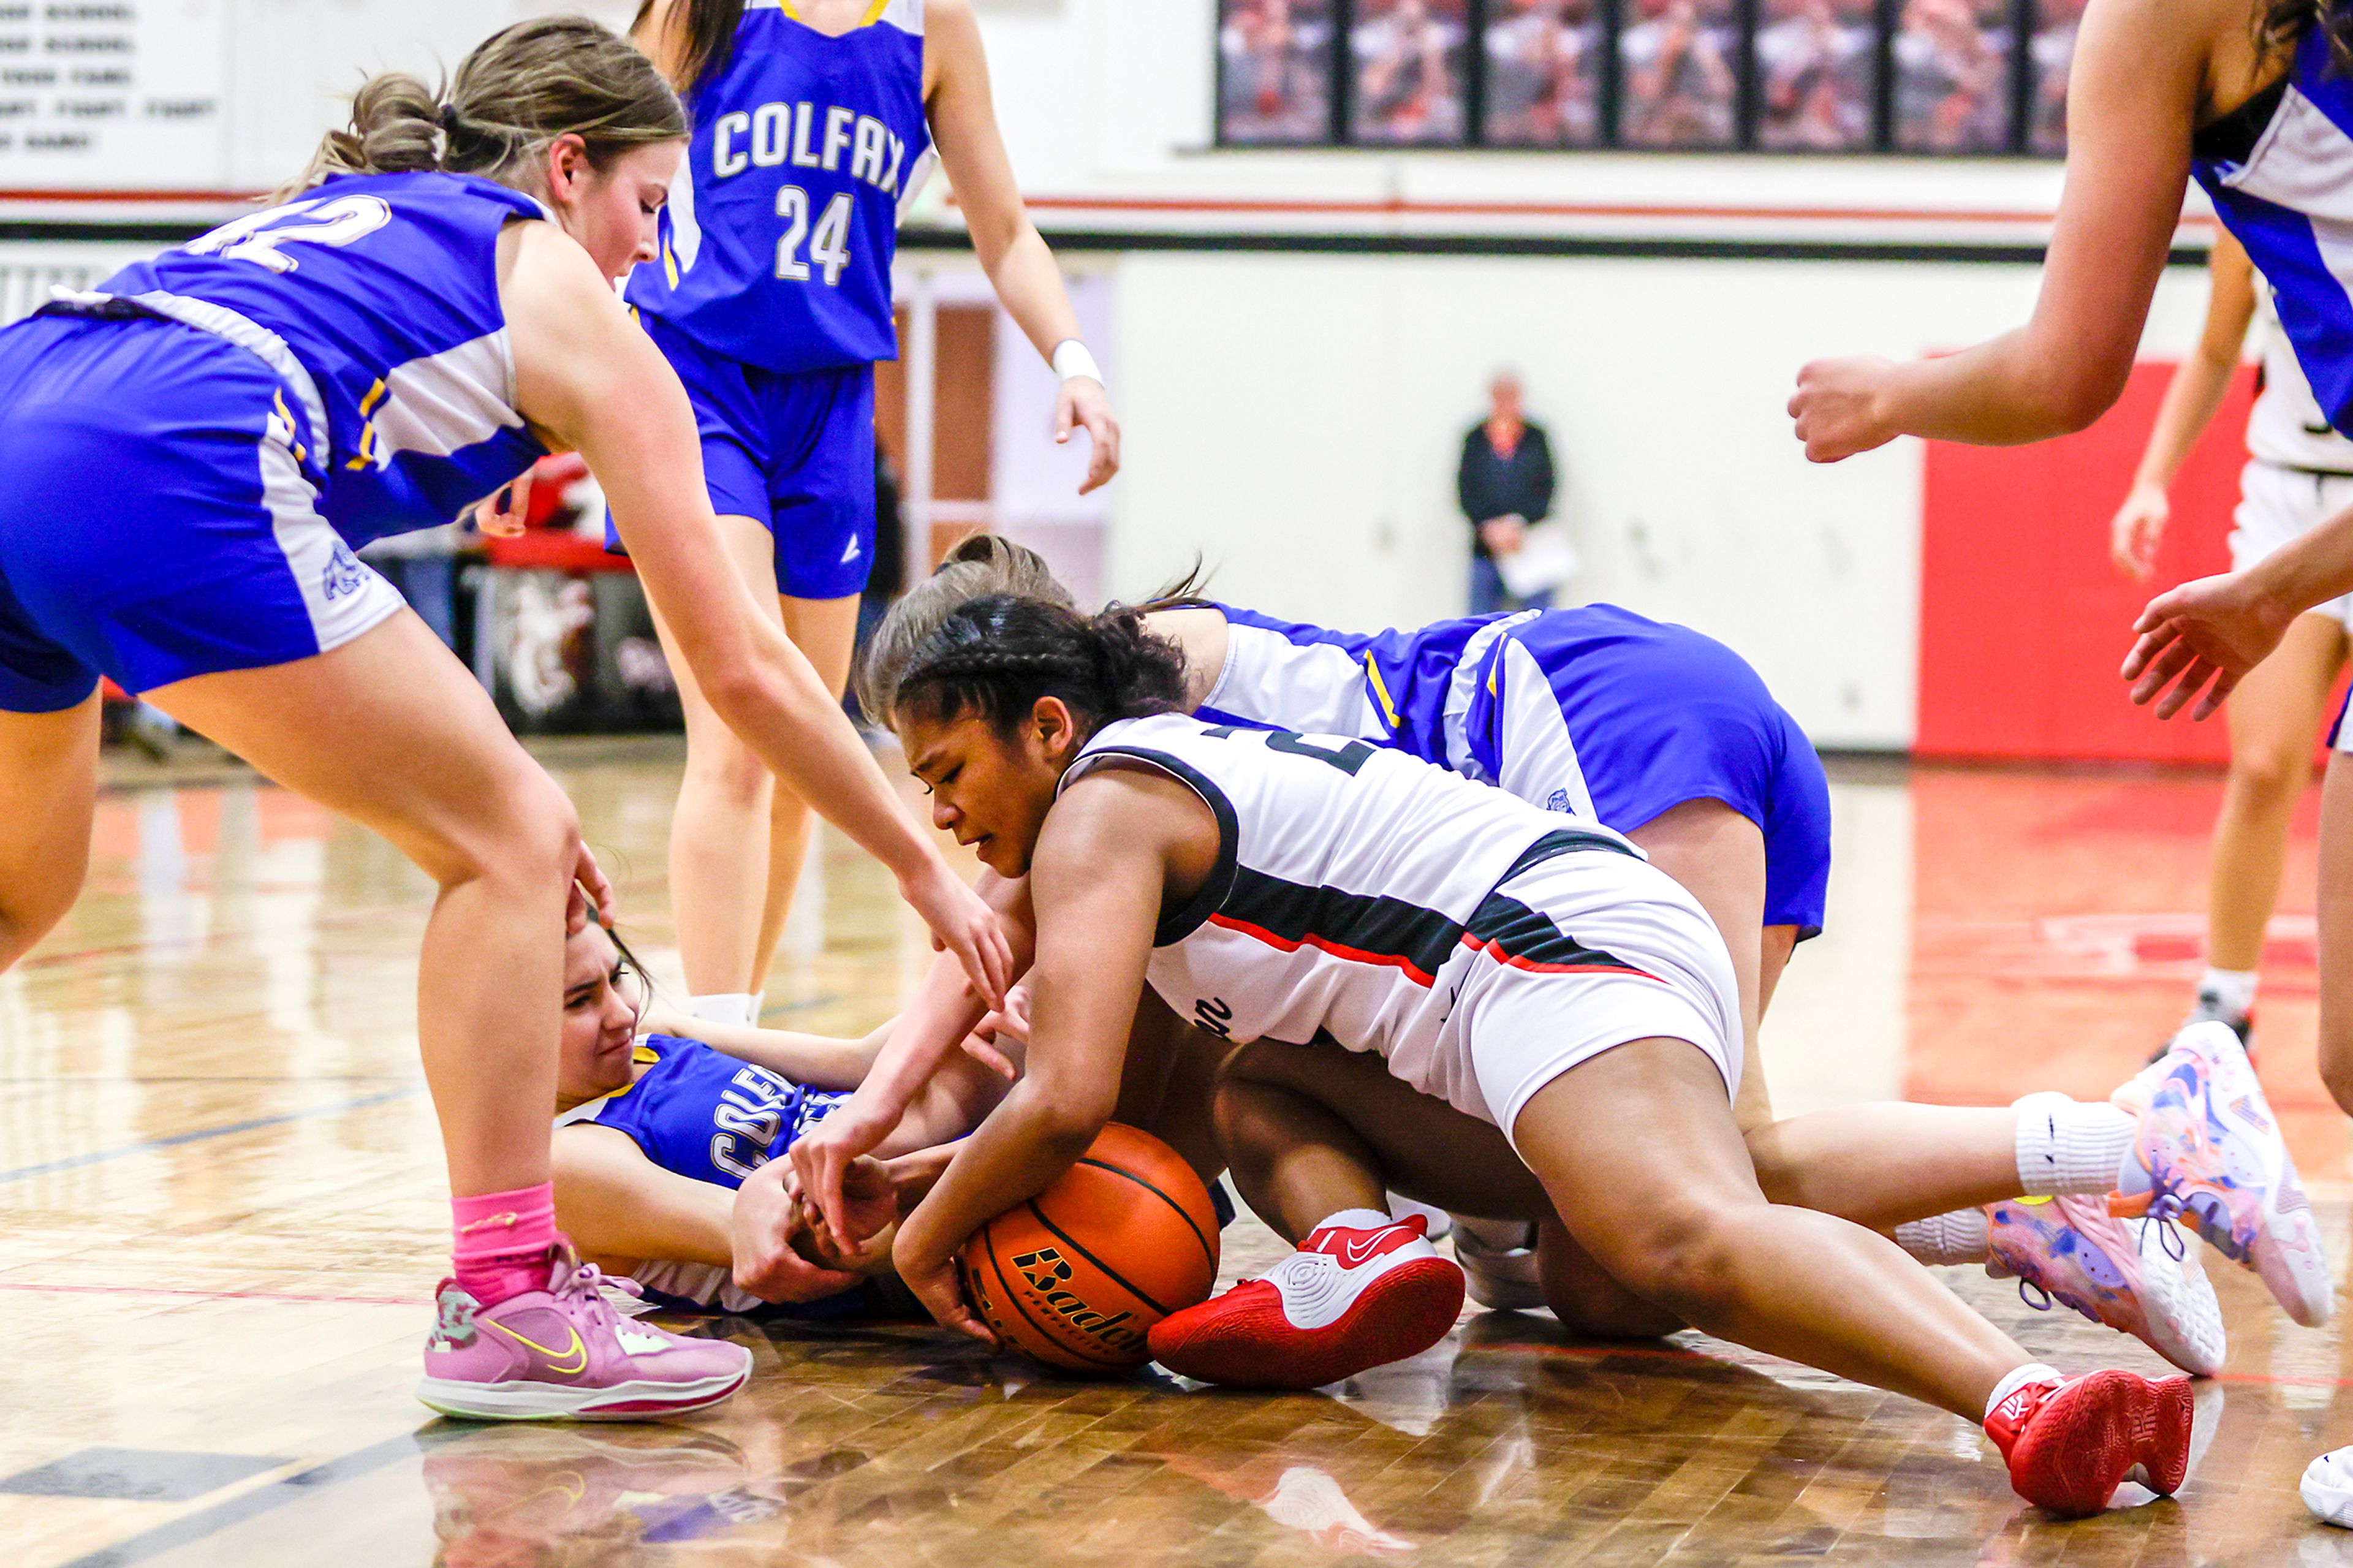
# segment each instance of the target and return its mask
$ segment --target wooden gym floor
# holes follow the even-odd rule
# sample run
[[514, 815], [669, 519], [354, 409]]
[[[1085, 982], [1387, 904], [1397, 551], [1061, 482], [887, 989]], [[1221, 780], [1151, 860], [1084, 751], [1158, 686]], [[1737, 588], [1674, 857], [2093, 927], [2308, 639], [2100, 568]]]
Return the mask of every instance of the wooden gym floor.
[[[0, 1530], [13, 1568], [108, 1564], [941, 1563], [1314, 1564], [1373, 1558], [1436, 1564], [1831, 1563], [2353, 1565], [2353, 1539], [2308, 1521], [2294, 1486], [2314, 1453], [2353, 1441], [2353, 1380], [2337, 1331], [2291, 1327], [2247, 1274], [2217, 1267], [2233, 1340], [2230, 1371], [2201, 1392], [2202, 1463], [2181, 1498], [2061, 1526], [2018, 1504], [1978, 1433], [1950, 1416], [1695, 1336], [1633, 1351], [1572, 1343], [1543, 1315], [1475, 1315], [1430, 1355], [1328, 1392], [1278, 1398], [1206, 1394], [1151, 1376], [1114, 1384], [1063, 1383], [915, 1328], [737, 1333], [760, 1357], [754, 1385], [711, 1420], [672, 1426], [492, 1428], [435, 1421], [410, 1398], [447, 1224], [438, 1143], [413, 1051], [413, 961], [429, 889], [381, 842], [234, 772], [160, 774], [130, 762], [101, 805], [90, 886], [75, 914], [0, 986]], [[1767, 1064], [1784, 1110], [1886, 1095], [1999, 1104], [2032, 1087], [2101, 1095], [2168, 1030], [2194, 974], [2212, 777], [1875, 769], [1842, 769], [1831, 931], [1799, 953], [1767, 1028]], [[881, 1018], [927, 953], [880, 875], [835, 839], [768, 998], [770, 1020], [849, 1033]], [[2313, 1070], [2312, 823], [2303, 823], [2266, 969], [2262, 1066], [2344, 1265], [2349, 1140]], [[617, 882], [639, 950], [674, 982], [660, 869], [678, 761], [666, 744], [551, 750]], [[2057, 1364], [2158, 1367], [2152, 1354], [2067, 1314], [2030, 1311], [2009, 1285], [1954, 1269], [1952, 1285]], [[1280, 1251], [1249, 1218], [1227, 1234], [1229, 1279]]]

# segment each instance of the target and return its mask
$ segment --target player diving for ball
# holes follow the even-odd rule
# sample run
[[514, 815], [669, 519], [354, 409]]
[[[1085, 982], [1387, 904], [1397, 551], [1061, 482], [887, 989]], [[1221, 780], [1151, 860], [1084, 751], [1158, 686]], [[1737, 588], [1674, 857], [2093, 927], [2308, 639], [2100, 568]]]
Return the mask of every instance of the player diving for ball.
[[[1798, 937], [1820, 926], [1830, 851], [1827, 788], [1811, 747], [1747, 666], [1721, 644], [1607, 606], [1441, 623], [1417, 632], [1354, 637], [1199, 602], [1147, 612], [1145, 625], [1186, 649], [1186, 707], [1214, 720], [1340, 733], [1403, 749], [1543, 805], [1574, 790], [1696, 898], [1727, 942], [1742, 1000], [1742, 1071], [1736, 1112], [1765, 1193], [1883, 1230], [1924, 1263], [1978, 1263], [2100, 1322], [2141, 1338], [2187, 1372], [2218, 1372], [2227, 1347], [2212, 1289], [2162, 1219], [2117, 1220], [2103, 1198], [2166, 1155], [2132, 1150], [2187, 1135], [2184, 1123], [2043, 1092], [2006, 1109], [1879, 1104], [1773, 1121], [1763, 1088], [1755, 1024]], [[1487, 1306], [1550, 1306], [1589, 1332], [1659, 1332], [1660, 1317], [1592, 1264], [1560, 1226], [1471, 1223], [1455, 1239], [1474, 1298]], [[976, 1008], [952, 968], [937, 970], [853, 1100], [793, 1156], [821, 1203], [834, 1165], [887, 1131], [902, 1097], [962, 1040]], [[963, 601], [1007, 590], [1068, 605], [1069, 596], [1033, 552], [984, 537], [903, 599], [875, 640], [860, 684], [871, 711], [884, 712], [912, 653]], [[2244, 1212], [2221, 1230], [2225, 1249], [2257, 1268], [2292, 1316], [2309, 1323], [2327, 1315], [2327, 1266], [2315, 1232], [2294, 1207], [2295, 1174], [2283, 1162], [2230, 1200]], [[1159, 1110], [1164, 1128], [1202, 1114], [1221, 1047], [1145, 995], [1134, 1032], [1178, 1057]], [[1018, 945], [1029, 922], [1016, 887], [993, 889]], [[2118, 1100], [2138, 1112], [2151, 1096], [2138, 1079]], [[2245, 1147], [2268, 1159], [2277, 1141], [2251, 1131]], [[2236, 1083], [2242, 1066], [2218, 1057], [2207, 1065]]]
[[[902, 1278], [942, 1322], [986, 1334], [958, 1293], [952, 1259], [978, 1226], [1065, 1171], [1112, 1113], [1141, 988], [1238, 1042], [1264, 1041], [1278, 1073], [1335, 1050], [1370, 1053], [1411, 1090], [1413, 1150], [1290, 1085], [1278, 1184], [1222, 1091], [1219, 1129], [1252, 1203], [1301, 1247], [1267, 1276], [1157, 1326], [1152, 1349], [1173, 1370], [1246, 1386], [1330, 1381], [1435, 1343], [1460, 1310], [1461, 1273], [1380, 1207], [1385, 1184], [1441, 1204], [1475, 1195], [1414, 1183], [1462, 1160], [1461, 1124], [1485, 1121], [1540, 1186], [1550, 1220], [1640, 1310], [1908, 1394], [1988, 1424], [2023, 1496], [2063, 1512], [2095, 1510], [2127, 1473], [2169, 1492], [2186, 1465], [2189, 1387], [2113, 1372], [2064, 1380], [1956, 1300], [1887, 1238], [1847, 1219], [1767, 1201], [1732, 1110], [1743, 1073], [1739, 990], [1723, 942], [1703, 907], [1628, 841], [1588, 819], [1548, 813], [1365, 740], [1212, 724], [1183, 715], [1184, 658], [1126, 609], [1092, 618], [1039, 601], [991, 595], [955, 608], [910, 657], [889, 710], [940, 822], [1002, 877], [1025, 878], [1034, 911], [1033, 1014], [1024, 1075], [902, 1226], [892, 1249]], [[2125, 1173], [2167, 1206], [2214, 1203], [2232, 1188], [2224, 1156], [2284, 1162], [2284, 1151], [2162, 1135], [2220, 1111], [2216, 1089], [2260, 1095], [2195, 1040], [2164, 1059]], [[2270, 1132], [2254, 1101], [2234, 1141]], [[2230, 1216], [2268, 1243], [2264, 1211]]]

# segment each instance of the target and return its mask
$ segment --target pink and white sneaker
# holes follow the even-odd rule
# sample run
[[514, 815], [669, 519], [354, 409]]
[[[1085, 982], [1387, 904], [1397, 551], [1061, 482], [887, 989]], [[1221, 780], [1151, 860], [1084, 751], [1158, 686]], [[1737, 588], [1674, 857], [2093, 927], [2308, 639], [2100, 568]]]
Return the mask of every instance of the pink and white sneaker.
[[548, 1285], [485, 1308], [448, 1279], [438, 1292], [438, 1321], [425, 1352], [426, 1375], [416, 1391], [422, 1403], [447, 1415], [486, 1420], [637, 1420], [688, 1414], [719, 1404], [744, 1385], [753, 1368], [749, 1351], [726, 1342], [682, 1337], [621, 1315], [606, 1298], [598, 1268], [581, 1262], [566, 1241], [550, 1253]]
[[2310, 1206], [2260, 1084], [2234, 1032], [2225, 1024], [2207, 1020], [2184, 1027], [2165, 1055], [2111, 1098], [2130, 1110], [2138, 1102], [2139, 1126], [2110, 1210], [2120, 1215], [2174, 1218], [2194, 1228], [2221, 1252], [2255, 1271], [2292, 1319], [2308, 1327], [2328, 1321], [2335, 1285]]
[[2228, 1352], [2224, 1324], [2211, 1284], [2187, 1254], [2184, 1239], [2163, 1219], [2118, 1220], [2095, 1198], [2063, 1196], [2054, 1198], [2010, 1200], [1988, 1205], [1990, 1273], [2011, 1275], [2046, 1298], [2065, 1304], [2093, 1321], [2141, 1340], [2179, 1368], [2199, 1376], [2219, 1373]]
[[1237, 1387], [1298, 1389], [1319, 1387], [1424, 1352], [1442, 1340], [1461, 1312], [1465, 1289], [1463, 1270], [1428, 1243], [1422, 1215], [1372, 1228], [1319, 1227], [1267, 1274], [1161, 1321], [1148, 1331], [1153, 1357], [1168, 1370], [1200, 1381]]

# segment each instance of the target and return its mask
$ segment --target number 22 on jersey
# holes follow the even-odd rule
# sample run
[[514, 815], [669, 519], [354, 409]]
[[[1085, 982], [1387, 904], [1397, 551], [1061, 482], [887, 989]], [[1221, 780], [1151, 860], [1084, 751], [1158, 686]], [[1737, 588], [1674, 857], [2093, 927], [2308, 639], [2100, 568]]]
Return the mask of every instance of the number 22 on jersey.
[[280, 247], [296, 242], [337, 247], [347, 246], [385, 226], [392, 217], [391, 207], [382, 199], [370, 195], [353, 195], [332, 199], [316, 198], [290, 203], [234, 220], [188, 243], [185, 248], [190, 254], [203, 256], [217, 254], [227, 259], [248, 261], [280, 274], [294, 271], [299, 262]]
[[[849, 193], [835, 194], [811, 227], [808, 193], [798, 185], [783, 185], [776, 192], [776, 213], [786, 225], [778, 242], [776, 274], [781, 279], [806, 280], [811, 277], [811, 262], [823, 269], [825, 284], [837, 287], [840, 274], [850, 259], [848, 242], [853, 209]], [[809, 244], [807, 262], [798, 258], [804, 239]]]

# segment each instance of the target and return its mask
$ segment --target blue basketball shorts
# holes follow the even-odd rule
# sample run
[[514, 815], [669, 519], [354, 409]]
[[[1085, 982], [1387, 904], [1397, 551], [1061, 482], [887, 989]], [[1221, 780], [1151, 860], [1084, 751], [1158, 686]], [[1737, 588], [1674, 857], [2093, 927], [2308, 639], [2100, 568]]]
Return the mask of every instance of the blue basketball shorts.
[[101, 672], [134, 694], [201, 674], [274, 666], [318, 655], [354, 639], [404, 607], [397, 590], [357, 559], [322, 515], [298, 403], [261, 358], [223, 338], [174, 321], [38, 315], [0, 331], [0, 711], [63, 711], [88, 699]]
[[1763, 837], [1767, 865], [1763, 924], [1796, 926], [1802, 941], [1822, 929], [1831, 858], [1831, 808], [1826, 776], [1810, 742], [1750, 666], [1730, 648], [1696, 632], [1599, 605], [1535, 615], [1514, 625], [1487, 649], [1464, 727], [1472, 757], [1502, 788], [1548, 809], [1578, 811], [1630, 834], [1680, 804], [1703, 798], [1721, 802], [1757, 825]]
[[[817, 600], [849, 597], [863, 591], [872, 563], [876, 520], [873, 368], [871, 363], [797, 374], [776, 373], [744, 363], [705, 348], [657, 317], [641, 314], [638, 319], [681, 377], [695, 416], [710, 497], [716, 514], [754, 518], [774, 535], [776, 590], [783, 595]], [[608, 516], [607, 548], [621, 548]]]

